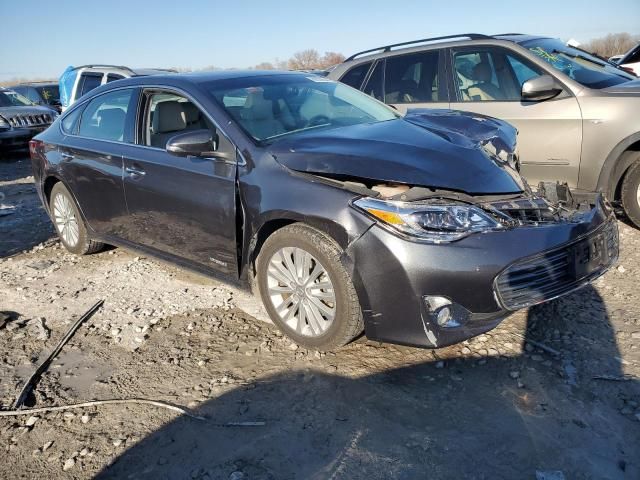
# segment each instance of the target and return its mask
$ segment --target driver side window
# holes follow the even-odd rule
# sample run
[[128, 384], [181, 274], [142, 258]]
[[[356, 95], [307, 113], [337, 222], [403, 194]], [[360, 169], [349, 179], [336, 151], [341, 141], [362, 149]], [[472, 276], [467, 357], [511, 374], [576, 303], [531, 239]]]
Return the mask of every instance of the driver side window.
[[146, 98], [146, 108], [144, 117], [142, 141], [142, 145], [165, 149], [167, 142], [174, 136], [192, 130], [207, 129], [215, 133], [214, 127], [196, 105], [183, 96], [170, 92], [148, 92]]
[[524, 82], [542, 73], [538, 68], [516, 56], [499, 49], [468, 50], [456, 52], [454, 56], [454, 80], [457, 87], [459, 100], [465, 102], [506, 101], [521, 101], [521, 89]]

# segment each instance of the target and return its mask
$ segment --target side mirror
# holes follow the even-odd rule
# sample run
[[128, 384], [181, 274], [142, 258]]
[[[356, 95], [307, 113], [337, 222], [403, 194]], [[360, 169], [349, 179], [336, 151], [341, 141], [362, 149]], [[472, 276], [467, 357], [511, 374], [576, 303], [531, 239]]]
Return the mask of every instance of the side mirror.
[[550, 99], [562, 92], [562, 88], [552, 76], [545, 74], [526, 81], [522, 86], [521, 96], [523, 100], [532, 101], [542, 101]]
[[183, 157], [191, 156], [200, 157], [231, 159], [229, 154], [222, 152], [217, 152], [212, 133], [209, 129], [198, 129], [185, 132], [174, 136], [169, 139], [166, 145], [167, 152], [173, 155]]

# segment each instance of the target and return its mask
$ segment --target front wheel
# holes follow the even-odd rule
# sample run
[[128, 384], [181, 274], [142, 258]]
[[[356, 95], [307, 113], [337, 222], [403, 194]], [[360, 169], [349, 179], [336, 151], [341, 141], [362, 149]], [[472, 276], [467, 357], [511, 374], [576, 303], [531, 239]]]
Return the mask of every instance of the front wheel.
[[340, 259], [343, 252], [331, 239], [319, 231], [303, 224], [293, 224], [277, 231], [267, 239], [260, 252], [257, 263], [257, 281], [262, 300], [273, 322], [296, 343], [305, 347], [320, 350], [330, 350], [344, 345], [363, 332], [363, 322], [359, 301], [350, 276]]
[[640, 228], [640, 154], [637, 160], [628, 170], [623, 181], [621, 192], [621, 198], [623, 207], [626, 214], [635, 225]]
[[65, 249], [72, 253], [79, 255], [83, 255], [97, 252], [103, 248], [103, 244], [90, 239], [88, 235], [87, 229], [73, 198], [69, 191], [62, 182], [58, 182], [53, 186], [50, 197], [50, 207], [51, 217], [59, 237]]

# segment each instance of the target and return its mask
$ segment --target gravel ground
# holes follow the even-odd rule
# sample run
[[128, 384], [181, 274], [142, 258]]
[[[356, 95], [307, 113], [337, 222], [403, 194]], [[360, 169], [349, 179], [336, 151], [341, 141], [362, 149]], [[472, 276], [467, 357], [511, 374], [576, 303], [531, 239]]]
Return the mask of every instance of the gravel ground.
[[[640, 478], [640, 305], [637, 289], [640, 282], [640, 232], [620, 221], [622, 251], [619, 266], [590, 286], [561, 300], [513, 315], [493, 331], [456, 346], [433, 351], [377, 344], [362, 338], [339, 351], [323, 353], [297, 348], [265, 320], [260, 306], [243, 291], [120, 248], [81, 258], [66, 253], [52, 235], [53, 231], [33, 188], [29, 162], [18, 157], [0, 164], [0, 308], [12, 318], [0, 331], [0, 408], [9, 409], [27, 378], [64, 335], [72, 323], [100, 298], [105, 305], [81, 327], [40, 380], [28, 404], [39, 407], [115, 398], [140, 398], [164, 401], [188, 408], [204, 419], [192, 418], [150, 405], [107, 405], [52, 413], [0, 418], [0, 448], [5, 449], [0, 478], [306, 479], [379, 478], [571, 479]], [[257, 425], [228, 425], [240, 422], [263, 422]]]

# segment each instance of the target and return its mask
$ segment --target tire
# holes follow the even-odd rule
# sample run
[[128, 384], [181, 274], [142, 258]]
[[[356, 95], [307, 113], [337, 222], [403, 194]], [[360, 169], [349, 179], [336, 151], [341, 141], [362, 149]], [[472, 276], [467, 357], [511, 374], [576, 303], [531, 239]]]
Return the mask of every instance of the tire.
[[[91, 254], [100, 251], [104, 245], [89, 238], [86, 226], [77, 206], [71, 194], [62, 182], [58, 182], [53, 186], [50, 197], [49, 203], [52, 221], [61, 242], [67, 251], [79, 255]], [[66, 222], [66, 225], [62, 226], [61, 222]]]
[[640, 228], [640, 154], [637, 160], [631, 166], [625, 175], [622, 185], [621, 192], [621, 198], [624, 211], [628, 217], [636, 226]]
[[[275, 325], [296, 343], [307, 348], [323, 351], [335, 349], [345, 345], [363, 332], [364, 328], [359, 300], [349, 273], [341, 261], [342, 249], [329, 237], [314, 228], [299, 223], [284, 227], [267, 238], [257, 258], [257, 285], [264, 305]], [[301, 266], [296, 284], [287, 274], [285, 255], [289, 255], [290, 265]], [[290, 305], [282, 311], [283, 303]], [[295, 288], [286, 287], [286, 281]], [[308, 286], [303, 286], [306, 277]], [[311, 278], [322, 272], [318, 278]], [[330, 310], [334, 315], [327, 315]], [[279, 306], [282, 313], [277, 312]]]

